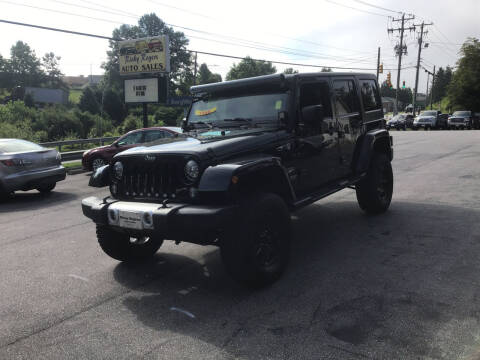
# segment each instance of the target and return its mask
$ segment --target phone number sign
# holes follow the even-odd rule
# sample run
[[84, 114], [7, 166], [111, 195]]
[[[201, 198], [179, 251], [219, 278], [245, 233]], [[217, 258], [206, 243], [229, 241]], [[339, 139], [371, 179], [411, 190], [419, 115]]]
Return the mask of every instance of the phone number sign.
[[159, 103], [159, 82], [158, 78], [143, 78], [141, 79], [126, 79], [124, 84], [125, 96], [125, 103]]
[[119, 65], [120, 75], [126, 75], [152, 73], [165, 73], [170, 71], [170, 58], [168, 36], [159, 36], [155, 37], [142, 38], [122, 41], [118, 41], [119, 49]]

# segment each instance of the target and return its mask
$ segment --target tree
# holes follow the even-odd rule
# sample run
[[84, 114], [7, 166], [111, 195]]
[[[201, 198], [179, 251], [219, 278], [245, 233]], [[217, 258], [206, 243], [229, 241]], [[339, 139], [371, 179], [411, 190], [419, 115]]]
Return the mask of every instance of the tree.
[[17, 41], [17, 43], [11, 47], [11, 55], [9, 63], [8, 70], [13, 75], [13, 82], [15, 86], [37, 86], [41, 84], [44, 79], [45, 74], [41, 68], [41, 64], [34, 51], [29, 46], [29, 45], [21, 41]]
[[197, 84], [207, 84], [211, 83], [220, 82], [222, 81], [222, 78], [220, 74], [216, 74], [211, 72], [208, 67], [206, 63], [204, 63], [200, 65], [199, 70], [197, 76]]
[[276, 73], [276, 69], [271, 62], [260, 60], [255, 60], [247, 56], [246, 58], [241, 60], [239, 64], [233, 64], [226, 76], [226, 80], [232, 80], [245, 78], [271, 74]]
[[[181, 93], [188, 93], [188, 88], [193, 82], [192, 60], [191, 54], [185, 49], [189, 42], [183, 32], [177, 32], [167, 25], [155, 14], [151, 13], [142, 16], [139, 20], [137, 25], [123, 25], [113, 30], [112, 37], [118, 39], [131, 39], [163, 35], [168, 35], [169, 39], [170, 60], [169, 91], [170, 94]], [[110, 50], [106, 52], [108, 56], [108, 61], [102, 66], [105, 70], [105, 85], [112, 87], [121, 92], [123, 88], [123, 80], [119, 74], [119, 49], [117, 41], [109, 41]]]
[[62, 58], [60, 56], [56, 56], [53, 52], [49, 52], [44, 55], [42, 59], [43, 63], [42, 65], [45, 71], [46, 75], [46, 82], [47, 86], [55, 88], [61, 87], [65, 86], [61, 78], [63, 75], [59, 68], [59, 62]]
[[478, 39], [474, 38], [470, 38], [462, 45], [461, 52], [461, 57], [457, 62], [457, 70], [453, 73], [453, 78], [447, 91], [448, 93], [448, 99], [454, 110], [469, 110], [479, 112], [480, 110], [480, 43]]
[[[411, 88], [407, 88], [403, 89], [404, 88], [400, 89], [399, 88], [399, 92], [398, 96], [399, 102], [400, 102], [406, 105], [412, 103], [413, 97], [413, 93]], [[396, 91], [394, 88], [390, 88], [387, 83], [387, 81], [385, 81], [381, 84], [380, 88], [380, 92], [382, 97], [390, 97], [395, 99], [396, 97]]]
[[101, 104], [98, 101], [93, 89], [90, 87], [86, 87], [83, 91], [81, 97], [80, 95], [80, 100], [78, 106], [82, 111], [91, 113], [92, 114], [99, 114], [101, 109], [100, 108]]
[[282, 72], [285, 74], [295, 74], [299, 73], [299, 71], [294, 69], [290, 67], [291, 68], [287, 68]]
[[444, 70], [441, 66], [435, 75], [434, 85], [431, 89], [432, 99], [433, 97], [433, 102], [437, 102], [444, 98], [447, 94], [447, 88], [451, 81], [453, 73], [451, 66], [447, 66]]

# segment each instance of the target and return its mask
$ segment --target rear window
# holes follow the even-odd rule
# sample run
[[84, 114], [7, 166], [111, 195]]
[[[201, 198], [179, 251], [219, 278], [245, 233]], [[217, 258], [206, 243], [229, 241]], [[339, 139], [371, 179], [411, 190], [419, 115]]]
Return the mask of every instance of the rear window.
[[381, 102], [376, 82], [373, 80], [360, 80], [361, 92], [362, 100], [364, 105], [365, 111], [377, 110], [381, 108]]
[[41, 150], [45, 149], [41, 146], [31, 142], [25, 140], [21, 140], [14, 139], [10, 140], [0, 140], [0, 153], [7, 153], [20, 152], [35, 151]]

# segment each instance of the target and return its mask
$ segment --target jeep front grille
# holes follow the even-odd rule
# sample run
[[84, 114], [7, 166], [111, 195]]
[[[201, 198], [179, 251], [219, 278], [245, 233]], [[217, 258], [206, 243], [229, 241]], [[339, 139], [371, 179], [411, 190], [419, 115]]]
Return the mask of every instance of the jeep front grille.
[[143, 160], [136, 161], [132, 159], [134, 161], [124, 162], [124, 169], [122, 178], [118, 183], [118, 197], [123, 198], [153, 199], [175, 198], [185, 187], [181, 178], [182, 174], [181, 169], [182, 160], [172, 161], [156, 161], [152, 162]]

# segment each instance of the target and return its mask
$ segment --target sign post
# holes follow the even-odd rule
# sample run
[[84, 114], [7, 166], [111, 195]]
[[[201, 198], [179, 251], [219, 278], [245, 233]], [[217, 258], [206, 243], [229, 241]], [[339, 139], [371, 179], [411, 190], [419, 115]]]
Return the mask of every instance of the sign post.
[[142, 104], [143, 108], [143, 126], [148, 128], [148, 103], [153, 103], [166, 102], [168, 80], [166, 75], [170, 70], [170, 58], [168, 36], [158, 36], [129, 40], [119, 41], [119, 68], [121, 76], [125, 76], [124, 85], [125, 103], [131, 103]]

